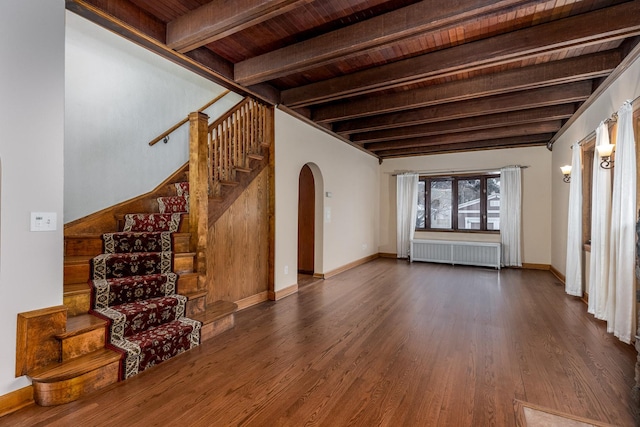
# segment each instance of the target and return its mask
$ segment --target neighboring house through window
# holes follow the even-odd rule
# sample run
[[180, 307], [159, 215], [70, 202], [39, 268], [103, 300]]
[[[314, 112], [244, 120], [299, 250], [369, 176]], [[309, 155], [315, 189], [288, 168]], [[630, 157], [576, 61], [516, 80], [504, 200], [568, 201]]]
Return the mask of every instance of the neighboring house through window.
[[490, 174], [479, 176], [473, 176], [421, 177], [418, 186], [418, 211], [416, 225], [416, 230], [443, 231], [498, 231], [500, 227], [500, 174]]

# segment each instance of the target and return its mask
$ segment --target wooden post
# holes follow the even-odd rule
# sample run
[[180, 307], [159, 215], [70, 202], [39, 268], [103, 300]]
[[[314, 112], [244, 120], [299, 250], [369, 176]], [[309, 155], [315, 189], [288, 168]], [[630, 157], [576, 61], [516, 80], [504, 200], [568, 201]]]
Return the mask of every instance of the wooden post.
[[190, 251], [196, 253], [196, 261], [195, 270], [198, 274], [198, 289], [204, 289], [206, 282], [206, 251], [208, 235], [208, 201], [209, 197], [208, 186], [208, 116], [200, 112], [189, 113], [190, 130], [189, 135], [190, 148], [189, 159], [189, 230], [191, 234], [190, 245]]

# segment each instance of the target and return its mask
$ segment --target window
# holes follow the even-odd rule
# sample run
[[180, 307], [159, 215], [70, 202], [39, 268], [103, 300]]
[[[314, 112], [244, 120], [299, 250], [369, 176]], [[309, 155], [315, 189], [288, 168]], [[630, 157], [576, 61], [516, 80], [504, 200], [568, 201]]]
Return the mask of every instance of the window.
[[416, 230], [492, 231], [498, 231], [500, 224], [500, 178], [499, 174], [478, 176], [428, 177], [421, 177], [418, 186], [418, 211], [416, 225]]

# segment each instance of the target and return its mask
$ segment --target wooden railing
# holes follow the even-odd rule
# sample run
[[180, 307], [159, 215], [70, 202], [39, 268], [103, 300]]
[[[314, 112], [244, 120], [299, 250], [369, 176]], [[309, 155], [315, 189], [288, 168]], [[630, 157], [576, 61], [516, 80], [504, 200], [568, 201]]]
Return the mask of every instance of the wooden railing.
[[269, 144], [269, 125], [272, 109], [266, 105], [262, 104], [252, 98], [246, 98], [234, 108], [221, 117], [209, 126], [208, 138], [209, 146], [209, 187], [210, 195], [215, 196], [220, 195], [222, 185], [228, 184], [233, 185], [236, 181], [236, 173], [249, 171], [251, 158], [260, 157], [264, 146]]
[[[149, 146], [152, 146], [161, 141], [161, 140], [165, 143], [168, 143], [170, 134], [185, 124], [189, 121], [189, 115], [186, 118], [180, 121], [159, 135], [148, 143]], [[225, 96], [231, 91], [225, 90], [220, 94], [196, 111], [201, 112], [208, 108]]]

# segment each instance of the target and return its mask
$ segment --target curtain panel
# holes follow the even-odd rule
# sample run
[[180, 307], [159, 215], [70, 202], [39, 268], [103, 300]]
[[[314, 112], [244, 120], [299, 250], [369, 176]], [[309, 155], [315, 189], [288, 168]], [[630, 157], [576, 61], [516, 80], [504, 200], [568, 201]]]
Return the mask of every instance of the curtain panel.
[[407, 173], [397, 175], [397, 258], [406, 258], [410, 256], [410, 245], [415, 233], [418, 198], [418, 183], [419, 177], [417, 173]]
[[500, 169], [500, 191], [501, 195], [500, 210], [500, 231], [502, 250], [502, 266], [514, 266], [521, 267], [521, 211], [522, 199], [521, 168], [518, 166], [509, 166]]
[[582, 152], [579, 144], [574, 144], [572, 148], [572, 163], [568, 215], [566, 267], [565, 290], [567, 294], [575, 296], [582, 296], [583, 292], [582, 283], [582, 253], [583, 249], [582, 222]]
[[636, 321], [634, 312], [635, 302], [635, 281], [634, 277], [635, 261], [636, 186], [636, 163], [635, 144], [633, 128], [633, 110], [631, 102], [626, 102], [618, 112], [618, 121], [613, 182], [610, 247], [609, 291], [607, 302], [607, 330], [626, 343], [631, 343]]
[[[609, 239], [609, 229], [611, 222], [611, 170], [600, 167], [600, 158], [594, 154], [593, 162], [591, 210], [591, 259], [589, 275], [589, 289], [588, 312], [592, 314], [598, 319], [606, 320], [606, 310], [609, 282], [609, 254], [610, 250]], [[609, 144], [609, 126], [604, 122], [602, 122], [596, 130], [596, 153], [598, 146]]]

